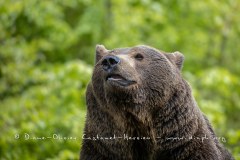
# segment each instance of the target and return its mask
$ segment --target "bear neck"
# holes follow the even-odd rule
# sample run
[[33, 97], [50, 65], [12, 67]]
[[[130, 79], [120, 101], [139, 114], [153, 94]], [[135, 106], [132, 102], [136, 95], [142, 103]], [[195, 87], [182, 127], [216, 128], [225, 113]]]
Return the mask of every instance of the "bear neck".
[[[172, 93], [166, 101], [166, 103], [160, 103], [156, 104], [154, 103], [149, 103], [149, 101], [156, 101], [156, 99], [149, 100], [144, 103], [124, 107], [117, 112], [121, 116], [123, 127], [128, 129], [124, 132], [131, 136], [135, 136], [144, 137], [142, 136], [150, 137], [157, 146], [161, 146], [165, 149], [181, 145], [185, 143], [195, 136], [199, 128], [199, 126], [202, 120], [198, 117], [202, 117], [201, 113], [192, 95], [190, 87], [183, 79], [183, 83], [176, 85], [176, 88], [172, 90]], [[116, 114], [116, 111], [112, 112]], [[158, 144], [161, 143], [161, 145]]]
[[[157, 96], [153, 97], [153, 96], [148, 99], [143, 103], [137, 103], [133, 104], [132, 101], [127, 102], [123, 103], [125, 99], [124, 95], [113, 100], [109, 104], [104, 110], [109, 113], [119, 128], [124, 133], [130, 136], [149, 137], [153, 140], [152, 145], [160, 146], [165, 149], [179, 146], [189, 141], [193, 137], [195, 136], [203, 120], [201, 120], [202, 115], [196, 104], [191, 92], [190, 86], [183, 80], [182, 82], [175, 86], [175, 88], [171, 88], [171, 94], [166, 98], [160, 98]], [[154, 103], [157, 101], [162, 103]], [[114, 103], [118, 101], [118, 103]], [[127, 104], [131, 104], [130, 106]]]
[[186, 143], [192, 139], [197, 133], [201, 124], [201, 119], [202, 115], [192, 95], [190, 87], [183, 79], [183, 83], [179, 84], [176, 88], [172, 95], [166, 103], [160, 109], [156, 109], [152, 112], [153, 128], [156, 128], [155, 137], [157, 137], [157, 142], [161, 144], [160, 146], [165, 150], [169, 148], [177, 147]]

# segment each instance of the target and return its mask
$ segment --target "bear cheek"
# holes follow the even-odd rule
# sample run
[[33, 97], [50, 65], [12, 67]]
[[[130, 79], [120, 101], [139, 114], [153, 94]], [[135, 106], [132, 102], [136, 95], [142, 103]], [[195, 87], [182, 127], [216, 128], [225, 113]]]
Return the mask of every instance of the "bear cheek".
[[94, 70], [93, 72], [92, 79], [93, 88], [97, 91], [94, 92], [102, 92], [100, 93], [101, 95], [104, 90], [104, 75], [102, 70], [98, 68], [102, 66], [101, 65], [97, 65]]

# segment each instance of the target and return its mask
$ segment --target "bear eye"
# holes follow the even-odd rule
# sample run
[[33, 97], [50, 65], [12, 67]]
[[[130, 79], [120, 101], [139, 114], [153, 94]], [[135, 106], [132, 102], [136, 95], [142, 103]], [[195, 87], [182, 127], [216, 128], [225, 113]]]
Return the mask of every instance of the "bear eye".
[[138, 53], [137, 53], [134, 58], [135, 58], [135, 59], [140, 61], [144, 58], [142, 54]]

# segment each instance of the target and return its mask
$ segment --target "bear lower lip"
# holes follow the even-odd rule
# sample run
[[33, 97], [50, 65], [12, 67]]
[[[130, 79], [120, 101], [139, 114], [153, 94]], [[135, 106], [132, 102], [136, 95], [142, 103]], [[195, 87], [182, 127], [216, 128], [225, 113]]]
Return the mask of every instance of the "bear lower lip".
[[137, 82], [132, 81], [122, 80], [118, 80], [114, 79], [114, 80], [109, 79], [108, 82], [112, 85], [116, 85], [125, 86], [123, 87], [129, 86], [136, 83]]

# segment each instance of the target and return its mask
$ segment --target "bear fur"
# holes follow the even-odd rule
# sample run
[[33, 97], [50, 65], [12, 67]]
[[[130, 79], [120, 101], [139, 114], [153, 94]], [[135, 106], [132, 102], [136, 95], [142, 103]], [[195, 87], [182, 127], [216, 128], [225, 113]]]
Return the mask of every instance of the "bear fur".
[[96, 45], [96, 62], [91, 81], [88, 86], [86, 94], [87, 110], [86, 122], [83, 137], [83, 142], [80, 155], [80, 160], [229, 160], [233, 159], [229, 152], [220, 144], [208, 120], [199, 109], [192, 95], [190, 85], [181, 77], [181, 69], [184, 61], [184, 57], [180, 52], [168, 53], [163, 52], [151, 47], [142, 45], [129, 48], [119, 48], [111, 50], [107, 50], [103, 45]]

